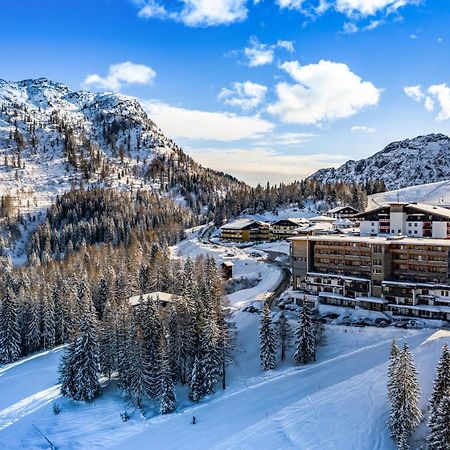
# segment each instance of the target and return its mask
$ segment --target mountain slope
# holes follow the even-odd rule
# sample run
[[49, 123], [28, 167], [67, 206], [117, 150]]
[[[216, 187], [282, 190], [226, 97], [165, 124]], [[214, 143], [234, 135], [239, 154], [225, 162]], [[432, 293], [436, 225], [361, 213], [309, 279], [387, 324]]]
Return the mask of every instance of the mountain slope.
[[63, 84], [42, 78], [17, 82], [0, 81], [0, 195], [9, 194], [14, 199], [14, 204], [21, 212], [47, 208], [58, 195], [81, 183], [91, 183], [127, 189], [140, 188], [161, 191], [172, 191], [173, 197], [181, 193], [190, 201], [190, 188], [198, 198], [209, 185], [203, 182], [203, 187], [191, 186], [186, 189], [172, 189], [180, 175], [209, 177], [213, 179], [216, 192], [225, 191], [231, 186], [239, 184], [234, 178], [202, 167], [185, 154], [180, 147], [164, 135], [154, 122], [150, 119], [136, 99], [115, 93], [94, 93], [83, 91], [74, 92]]
[[432, 134], [428, 135], [391, 143], [381, 151], [368, 158], [357, 161], [351, 160], [336, 169], [332, 168], [320, 169], [309, 178], [326, 182], [344, 181], [365, 184], [371, 181], [382, 180], [389, 190], [450, 179], [450, 138], [442, 134]]
[[450, 205], [450, 181], [440, 181], [440, 182], [411, 186], [404, 188], [375, 194], [368, 196], [368, 209], [375, 208], [380, 205], [398, 201], [403, 202], [418, 202], [444, 206]]

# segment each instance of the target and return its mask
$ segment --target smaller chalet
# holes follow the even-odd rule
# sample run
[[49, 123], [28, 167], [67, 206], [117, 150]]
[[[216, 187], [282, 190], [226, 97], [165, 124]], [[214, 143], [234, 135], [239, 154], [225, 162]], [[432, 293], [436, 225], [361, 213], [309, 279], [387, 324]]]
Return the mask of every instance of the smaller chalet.
[[346, 219], [354, 217], [357, 213], [358, 215], [360, 211], [350, 206], [346, 205], [344, 206], [338, 206], [334, 208], [327, 211], [327, 215], [333, 218], [338, 219]]
[[140, 302], [142, 296], [143, 301], [151, 301], [156, 303], [164, 307], [173, 302], [173, 294], [165, 292], [153, 292], [146, 294], [133, 296], [129, 298], [129, 302], [132, 307], [137, 306]]
[[303, 218], [289, 218], [285, 219], [281, 219], [271, 224], [271, 239], [277, 240], [282, 239], [286, 239], [296, 235], [295, 230], [300, 227], [304, 226], [308, 224], [308, 220]]
[[222, 226], [221, 229], [221, 239], [230, 241], [239, 242], [264, 241], [270, 239], [270, 224], [250, 219], [239, 219]]
[[221, 273], [222, 277], [224, 280], [228, 280], [232, 278], [233, 276], [233, 268], [234, 264], [230, 261], [224, 261], [221, 265]]

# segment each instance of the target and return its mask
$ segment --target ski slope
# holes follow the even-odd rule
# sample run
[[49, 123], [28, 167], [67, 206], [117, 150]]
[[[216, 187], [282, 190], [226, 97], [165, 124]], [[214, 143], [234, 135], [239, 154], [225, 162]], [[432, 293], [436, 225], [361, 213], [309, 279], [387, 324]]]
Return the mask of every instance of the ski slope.
[[[101, 397], [92, 403], [86, 404], [59, 398], [57, 379], [57, 368], [62, 349], [42, 353], [2, 368], [0, 374], [0, 449], [41, 449], [50, 447], [33, 426], [34, 425], [60, 449], [106, 448], [119, 449], [249, 449], [356, 449], [385, 450], [394, 449], [385, 425], [387, 417], [387, 406], [385, 393], [387, 361], [391, 339], [395, 337], [408, 342], [413, 351], [419, 371], [424, 400], [429, 396], [436, 363], [444, 341], [450, 340], [450, 332], [427, 330], [406, 330], [329, 326], [326, 331], [328, 343], [318, 351], [318, 362], [304, 367], [292, 366], [290, 359], [269, 373], [262, 373], [259, 367], [258, 352], [258, 314], [239, 313], [237, 319], [239, 334], [235, 366], [230, 367], [228, 388], [195, 404], [181, 398], [176, 413], [166, 416], [159, 416], [149, 407], [144, 418], [132, 410], [130, 421], [123, 423], [119, 414], [124, 411], [124, 403], [116, 391], [109, 387], [105, 388]], [[56, 399], [61, 408], [60, 414], [56, 415], [52, 412], [52, 404]], [[197, 416], [197, 425], [191, 425], [192, 416]]]
[[441, 181], [439, 182], [412, 186], [401, 189], [375, 194], [368, 197], [368, 209], [375, 208], [381, 205], [391, 202], [419, 202], [438, 205], [450, 205], [450, 181]]

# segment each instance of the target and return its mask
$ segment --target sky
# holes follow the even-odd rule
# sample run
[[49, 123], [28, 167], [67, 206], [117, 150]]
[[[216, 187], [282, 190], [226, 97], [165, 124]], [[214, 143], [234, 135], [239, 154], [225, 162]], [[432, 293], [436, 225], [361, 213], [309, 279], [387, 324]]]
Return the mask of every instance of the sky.
[[203, 165], [230, 173], [251, 184], [287, 182], [304, 178], [320, 168], [337, 166], [348, 160], [370, 156], [391, 142], [434, 132], [450, 133], [450, 0], [63, 0], [1, 0], [0, 7], [0, 78], [13, 81], [42, 76], [65, 83], [73, 90], [115, 91], [138, 98], [149, 115], [163, 131]]

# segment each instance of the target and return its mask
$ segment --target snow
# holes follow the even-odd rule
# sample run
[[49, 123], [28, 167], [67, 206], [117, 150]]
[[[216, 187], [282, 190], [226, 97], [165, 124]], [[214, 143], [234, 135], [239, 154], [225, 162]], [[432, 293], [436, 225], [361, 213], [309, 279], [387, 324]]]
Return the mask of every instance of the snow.
[[[423, 409], [431, 391], [435, 368], [444, 342], [450, 340], [450, 332], [445, 330], [384, 328], [325, 325], [326, 345], [318, 349], [317, 362], [304, 366], [293, 366], [291, 347], [287, 360], [268, 372], [262, 372], [259, 360], [259, 314], [251, 314], [238, 309], [249, 304], [261, 307], [261, 301], [278, 285], [281, 270], [267, 261], [251, 257], [248, 252], [200, 241], [203, 229], [198, 227], [187, 232], [189, 238], [170, 248], [172, 256], [182, 258], [212, 255], [219, 261], [233, 261], [235, 277], [250, 277], [261, 275], [257, 286], [230, 294], [229, 298], [235, 310], [234, 318], [238, 332], [233, 365], [229, 366], [227, 390], [219, 390], [196, 405], [188, 400], [184, 388], [177, 388], [177, 412], [164, 416], [157, 415], [157, 405], [146, 404], [144, 416], [126, 405], [114, 385], [103, 386], [102, 396], [90, 403], [74, 402], [59, 396], [58, 367], [63, 347], [37, 354], [0, 368], [0, 449], [40, 449], [49, 447], [34, 425], [60, 449], [100, 448], [133, 450], [144, 448], [200, 450], [213, 449], [296, 449], [339, 450], [358, 449], [395, 450], [386, 427], [388, 408], [386, 394], [387, 363], [391, 339], [396, 338], [400, 345], [406, 340], [414, 353], [421, 383]], [[126, 408], [130, 416], [129, 422], [122, 422], [120, 415]], [[55, 401], [62, 411], [56, 415], [52, 409]], [[354, 310], [353, 315], [365, 315], [368, 311]], [[287, 311], [294, 327], [297, 319]], [[197, 419], [196, 425], [190, 424], [194, 415]], [[421, 429], [416, 436], [422, 436], [426, 430]], [[332, 311], [332, 307], [320, 305]]]
[[[431, 382], [443, 342], [450, 339], [449, 331], [383, 329], [328, 326], [326, 330], [328, 344], [318, 350], [318, 362], [304, 367], [295, 367], [288, 361], [266, 374], [259, 369], [258, 350], [258, 315], [239, 313], [237, 323], [239, 334], [236, 364], [230, 368], [228, 388], [194, 405], [186, 402], [173, 414], [165, 416], [153, 416], [145, 420], [135, 412], [128, 423], [121, 422], [120, 414], [124, 409], [123, 401], [108, 387], [94, 403], [84, 404], [58, 398], [57, 368], [62, 349], [44, 353], [4, 368], [0, 375], [0, 448], [11, 449], [22, 448], [33, 449], [48, 448], [32, 424], [36, 425], [57, 447], [67, 449], [90, 448], [134, 449], [147, 448], [172, 449], [231, 449], [258, 448], [262, 449], [297, 448], [320, 449], [394, 449], [385, 424], [387, 417], [387, 403], [385, 393], [387, 362], [391, 338], [397, 338], [400, 342], [407, 341], [415, 356], [423, 392], [422, 407], [431, 390]], [[56, 400], [61, 408], [61, 414], [53, 415], [52, 402]], [[198, 423], [191, 426], [191, 418], [195, 415]]]
[[440, 181], [440, 182], [418, 185], [408, 187], [401, 189], [375, 194], [368, 197], [368, 204], [367, 209], [372, 209], [387, 203], [399, 201], [402, 202], [418, 202], [441, 206], [446, 206], [450, 205], [450, 181]]

